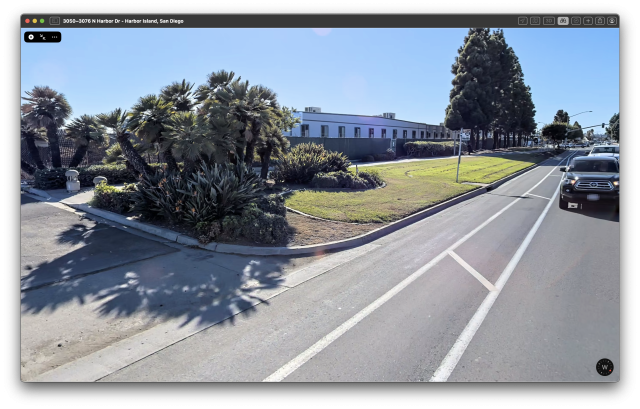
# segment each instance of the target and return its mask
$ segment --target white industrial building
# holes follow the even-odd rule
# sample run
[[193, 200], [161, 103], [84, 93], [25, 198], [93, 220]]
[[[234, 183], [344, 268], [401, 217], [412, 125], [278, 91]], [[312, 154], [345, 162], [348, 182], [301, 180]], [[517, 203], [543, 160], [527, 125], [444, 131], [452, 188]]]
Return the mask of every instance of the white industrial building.
[[396, 119], [395, 113], [386, 113], [375, 116], [327, 113], [323, 113], [319, 107], [307, 107], [304, 112], [294, 112], [294, 117], [300, 117], [301, 123], [284, 136], [299, 137], [353, 138], [378, 138], [401, 139], [448, 139], [456, 137], [459, 131], [450, 131], [442, 125], [433, 125]]

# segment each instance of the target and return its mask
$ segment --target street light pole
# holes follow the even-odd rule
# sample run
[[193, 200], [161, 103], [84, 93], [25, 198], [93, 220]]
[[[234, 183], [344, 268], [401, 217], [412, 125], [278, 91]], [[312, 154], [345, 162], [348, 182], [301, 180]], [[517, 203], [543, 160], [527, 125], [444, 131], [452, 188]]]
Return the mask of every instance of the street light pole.
[[[574, 115], [569, 115], [567, 112], [567, 116], [568, 120], [567, 126], [571, 125], [569, 124], [571, 116], [575, 117], [583, 113], [589, 113], [594, 111], [584, 111]], [[565, 140], [564, 142], [566, 146], [567, 139], [566, 137], [568, 133], [569, 132], [565, 133]]]

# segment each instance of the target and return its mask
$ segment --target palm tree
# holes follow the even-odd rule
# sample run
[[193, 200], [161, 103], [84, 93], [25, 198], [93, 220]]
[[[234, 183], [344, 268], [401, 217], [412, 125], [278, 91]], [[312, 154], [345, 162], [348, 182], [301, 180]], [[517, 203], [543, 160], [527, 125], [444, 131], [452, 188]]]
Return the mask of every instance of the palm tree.
[[33, 161], [38, 169], [44, 169], [45, 167], [41, 159], [38, 149], [36, 145], [36, 141], [46, 141], [46, 130], [43, 128], [36, 128], [32, 126], [21, 116], [21, 139], [25, 139], [30, 156]]
[[270, 162], [271, 157], [284, 153], [290, 144], [287, 138], [283, 136], [282, 131], [276, 126], [267, 126], [262, 128], [262, 134], [256, 143], [256, 150], [261, 160], [261, 179], [267, 179]]
[[90, 115], [84, 115], [71, 121], [66, 127], [66, 135], [75, 141], [76, 146], [76, 150], [69, 165], [70, 168], [75, 168], [82, 162], [88, 150], [90, 144], [95, 143], [104, 144], [108, 144], [108, 137], [104, 126], [100, 124], [96, 116]]
[[71, 107], [63, 94], [56, 91], [47, 86], [35, 86], [33, 90], [25, 92], [27, 96], [21, 98], [27, 102], [21, 106], [21, 110], [26, 121], [36, 127], [45, 127], [47, 131], [47, 135], [52, 157], [52, 167], [57, 168], [62, 167], [61, 160], [58, 133], [58, 129], [63, 126], [66, 119], [71, 115], [72, 111]]
[[261, 85], [251, 87], [248, 95], [248, 99], [253, 102], [253, 111], [250, 117], [250, 124], [251, 138], [247, 140], [245, 156], [245, 164], [251, 168], [254, 158], [255, 145], [261, 135], [263, 126], [271, 126], [274, 121], [282, 117], [282, 114], [277, 99], [277, 94], [272, 90]]
[[206, 123], [206, 118], [191, 112], [179, 112], [171, 117], [164, 127], [165, 129], [162, 133], [162, 142], [160, 146], [162, 150], [171, 149], [174, 155], [184, 161], [183, 175], [189, 176], [196, 171], [196, 160], [212, 157], [216, 147], [212, 135]]
[[176, 112], [185, 112], [192, 111], [195, 107], [197, 103], [192, 91], [194, 84], [187, 82], [184, 78], [181, 82], [175, 82], [161, 89], [160, 97], [166, 101], [172, 103], [173, 107]]
[[98, 122], [103, 126], [114, 131], [116, 135], [116, 139], [126, 160], [131, 164], [138, 173], [143, 174], [153, 174], [151, 168], [140, 154], [142, 149], [133, 145], [130, 139], [129, 126], [128, 122], [129, 116], [128, 112], [118, 108], [111, 112], [97, 115]]
[[171, 118], [173, 111], [173, 104], [164, 100], [156, 95], [151, 94], [140, 98], [138, 102], [134, 105], [130, 114], [130, 120], [129, 127], [136, 132], [136, 134], [149, 144], [166, 145], [161, 152], [170, 172], [177, 172], [179, 169], [172, 152], [171, 145], [162, 144], [163, 140], [162, 132], [165, 130], [165, 126]]

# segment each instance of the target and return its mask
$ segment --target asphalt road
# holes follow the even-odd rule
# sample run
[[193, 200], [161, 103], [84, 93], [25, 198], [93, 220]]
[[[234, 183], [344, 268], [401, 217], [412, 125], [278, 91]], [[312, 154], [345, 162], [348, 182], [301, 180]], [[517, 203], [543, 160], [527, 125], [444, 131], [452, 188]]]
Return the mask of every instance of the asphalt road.
[[[370, 250], [255, 307], [252, 314], [217, 324], [104, 377], [101, 381], [290, 381], [294, 382], [327, 381], [452, 381], [619, 381], [620, 360], [620, 311], [619, 230], [618, 216], [610, 209], [596, 207], [565, 211], [558, 209], [556, 193], [561, 174], [552, 160], [491, 192], [462, 203], [374, 242]], [[605, 377], [596, 373], [596, 363], [606, 357], [616, 365], [611, 375]]]

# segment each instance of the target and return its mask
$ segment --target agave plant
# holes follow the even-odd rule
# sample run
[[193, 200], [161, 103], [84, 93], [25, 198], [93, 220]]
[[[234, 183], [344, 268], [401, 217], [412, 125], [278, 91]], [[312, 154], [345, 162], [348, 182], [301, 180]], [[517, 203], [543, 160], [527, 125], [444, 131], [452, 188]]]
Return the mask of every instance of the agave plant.
[[76, 146], [76, 150], [69, 165], [70, 168], [75, 168], [82, 162], [88, 150], [90, 144], [97, 144], [108, 145], [109, 140], [105, 128], [94, 115], [83, 115], [71, 121], [66, 127], [66, 135], [75, 141]]
[[37, 86], [31, 91], [25, 91], [27, 97], [22, 97], [26, 102], [21, 107], [21, 111], [26, 122], [35, 128], [45, 127], [47, 131], [47, 135], [52, 157], [52, 166], [59, 169], [62, 165], [61, 160], [59, 142], [58, 131], [64, 124], [66, 119], [71, 115], [72, 110], [64, 94], [58, 92], [47, 86]]

